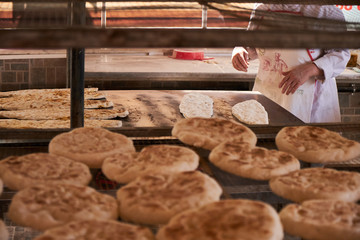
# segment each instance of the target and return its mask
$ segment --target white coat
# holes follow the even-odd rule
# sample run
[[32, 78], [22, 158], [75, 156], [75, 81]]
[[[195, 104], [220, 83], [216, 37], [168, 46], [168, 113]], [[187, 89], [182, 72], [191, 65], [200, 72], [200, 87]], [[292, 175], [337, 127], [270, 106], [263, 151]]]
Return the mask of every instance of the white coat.
[[[337, 89], [335, 77], [343, 72], [350, 57], [350, 51], [346, 49], [333, 49], [319, 50], [321, 49], [287, 50], [280, 49], [272, 50], [257, 49], [257, 53], [260, 61], [260, 65], [254, 86], [254, 91], [259, 91], [263, 94], [279, 104], [305, 122], [341, 122]], [[262, 13], [273, 12], [278, 12], [292, 14], [300, 16], [320, 18], [333, 19], [344, 21], [344, 17], [342, 11], [335, 6], [325, 5], [273, 4], [257, 4], [255, 9], [252, 14], [248, 29], [250, 30], [259, 29], [264, 29], [257, 20], [262, 20], [276, 16], [267, 15]], [[281, 68], [285, 66], [290, 70], [297, 65], [309, 61], [311, 61], [324, 72], [325, 80], [319, 81], [310, 80], [300, 87], [294, 94], [286, 95], [281, 93], [281, 89], [278, 86], [283, 77], [275, 71], [266, 70], [267, 66], [270, 62], [272, 69]], [[310, 25], [307, 23], [297, 22], [293, 22], [294, 26], [303, 27], [307, 27], [313, 29], [325, 29], [324, 25]], [[281, 57], [279, 64], [279, 53]], [[315, 53], [313, 56], [309, 53]]]

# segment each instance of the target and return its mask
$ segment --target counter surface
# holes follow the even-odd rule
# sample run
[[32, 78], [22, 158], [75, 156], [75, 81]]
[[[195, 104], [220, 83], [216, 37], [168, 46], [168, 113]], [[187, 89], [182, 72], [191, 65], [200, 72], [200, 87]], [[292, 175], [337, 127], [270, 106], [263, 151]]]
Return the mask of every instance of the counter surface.
[[258, 92], [246, 91], [196, 91], [174, 90], [112, 90], [108, 91], [103, 91], [106, 95], [107, 99], [113, 102], [115, 106], [123, 106], [129, 110], [129, 116], [123, 120], [123, 127], [158, 127], [173, 126], [175, 122], [183, 118], [179, 110], [179, 105], [184, 94], [192, 92], [202, 93], [211, 97], [214, 102], [214, 113], [213, 117], [222, 117], [228, 119], [234, 120], [231, 110], [232, 106], [240, 102], [247, 100], [254, 99], [261, 103], [268, 113], [270, 125], [295, 125], [304, 124], [301, 120], [297, 118], [285, 109]]

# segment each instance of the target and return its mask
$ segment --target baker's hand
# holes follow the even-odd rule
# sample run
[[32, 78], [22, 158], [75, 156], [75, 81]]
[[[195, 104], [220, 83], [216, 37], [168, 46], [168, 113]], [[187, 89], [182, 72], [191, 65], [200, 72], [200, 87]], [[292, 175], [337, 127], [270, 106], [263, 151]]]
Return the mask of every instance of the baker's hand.
[[324, 73], [319, 69], [315, 64], [311, 62], [312, 63], [306, 63], [298, 66], [291, 70], [287, 72], [283, 72], [284, 77], [280, 83], [278, 88], [282, 88], [282, 93], [287, 95], [295, 93], [296, 90], [307, 81], [309, 80], [313, 80], [315, 77], [320, 76]]
[[245, 48], [241, 47], [235, 47], [232, 54], [232, 64], [235, 69], [239, 71], [242, 71], [247, 72], [248, 67], [249, 65], [249, 61], [248, 63], [249, 56], [248, 52]]

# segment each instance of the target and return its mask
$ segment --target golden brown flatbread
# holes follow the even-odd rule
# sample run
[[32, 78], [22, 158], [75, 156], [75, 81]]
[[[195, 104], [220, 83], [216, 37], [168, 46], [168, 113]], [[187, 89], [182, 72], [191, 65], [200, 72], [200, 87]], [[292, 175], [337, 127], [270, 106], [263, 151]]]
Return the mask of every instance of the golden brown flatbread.
[[156, 240], [186, 240], [190, 239], [213, 240], [213, 239], [220, 240], [282, 240], [283, 236], [282, 226], [277, 212], [269, 205], [263, 202], [243, 199], [237, 199], [235, 200], [224, 200], [208, 204], [199, 208], [188, 210], [179, 214], [172, 218], [168, 224], [160, 228], [156, 236]]
[[279, 150], [291, 153], [300, 160], [313, 163], [324, 163], [345, 161], [350, 160], [360, 155], [360, 143], [345, 138], [335, 132], [323, 128], [311, 126], [296, 126], [292, 127], [285, 127], [279, 131], [276, 137], [276, 144]]
[[295, 202], [301, 202], [313, 199], [330, 199], [347, 201], [352, 202], [358, 201], [360, 198], [360, 173], [347, 171], [342, 171], [326, 168], [308, 168], [299, 170], [271, 179], [269, 183], [272, 191], [283, 198], [291, 200]]
[[[70, 98], [70, 94], [71, 89], [69, 88], [58, 88], [56, 89], [28, 89], [18, 90], [14, 91], [0, 92], [0, 98], [11, 97], [27, 96], [31, 96], [36, 99], [41, 98], [45, 96], [48, 98]], [[84, 88], [84, 99], [101, 99], [106, 97], [103, 93], [99, 92], [98, 93], [98, 88]]]
[[[70, 128], [70, 120], [28, 120], [8, 119], [0, 119], [0, 128], [19, 129], [51, 129], [66, 128]], [[85, 127], [93, 127], [114, 128], [121, 127], [122, 125], [122, 121], [120, 120], [95, 120], [85, 119], [84, 122]]]
[[82, 128], [77, 128], [68, 132], [57, 135], [49, 142], [49, 153], [55, 154], [61, 156], [63, 156], [76, 161], [83, 162], [91, 168], [101, 168], [103, 162], [105, 158], [118, 153], [129, 152], [135, 152], [135, 148], [131, 139], [124, 135], [107, 130], [103, 128], [89, 128], [86, 127]]
[[278, 176], [300, 169], [300, 162], [293, 156], [291, 154], [275, 150], [269, 150], [265, 148], [253, 146], [249, 143], [241, 142], [228, 141], [220, 144], [212, 150], [209, 156], [209, 160], [216, 166], [223, 170], [242, 177], [258, 180], [268, 180], [273, 177]]
[[46, 153], [34, 153], [21, 156], [10, 156], [0, 161], [0, 176], [3, 180], [5, 185], [9, 188], [15, 190], [19, 190], [33, 185], [50, 183], [54, 184], [59, 183], [64, 183], [78, 185], [88, 185], [92, 177], [89, 169], [85, 164], [68, 159], [64, 157]]
[[155, 173], [141, 176], [118, 190], [117, 197], [120, 217], [124, 220], [140, 224], [155, 225], [165, 224], [175, 215], [185, 210], [202, 206], [209, 203], [220, 200], [222, 189], [216, 181], [205, 174], [198, 171], [188, 171], [190, 172], [168, 173]]
[[9, 233], [4, 222], [1, 219], [0, 222], [0, 240], [8, 240], [9, 238]]
[[161, 173], [189, 171], [195, 170], [199, 164], [199, 157], [196, 152], [188, 148], [180, 146], [161, 144], [159, 145], [152, 145], [144, 147], [140, 152], [132, 152], [115, 154], [105, 159], [102, 166], [102, 170], [106, 177], [120, 183], [127, 183], [142, 175], [150, 173]]
[[217, 118], [190, 118], [188, 119], [183, 119], [177, 122], [174, 126], [172, 130], [172, 135], [176, 137], [181, 141], [187, 144], [211, 150], [221, 143], [228, 140], [235, 141], [242, 141], [247, 142], [254, 146], [256, 145], [257, 138], [255, 134], [247, 127], [239, 123], [229, 120]]
[[150, 229], [143, 227], [120, 222], [111, 220], [84, 220], [80, 221], [74, 221], [64, 225], [47, 230], [42, 234], [33, 239], [36, 240], [72, 240], [76, 239], [93, 240], [109, 239], [134, 240], [155, 240], [154, 236]]
[[66, 184], [39, 184], [39, 185], [26, 188], [19, 191], [13, 197], [9, 207], [8, 216], [12, 221], [19, 225], [31, 227], [37, 230], [43, 231], [75, 220], [116, 220], [118, 216], [116, 199], [106, 194], [102, 194], [89, 187]]
[[303, 202], [301, 205], [295, 204], [290, 204], [280, 211], [280, 215], [281, 221], [284, 227], [285, 232], [295, 236], [299, 236], [304, 239], [329, 240], [338, 240], [342, 239], [351, 240], [360, 240], [360, 205], [355, 203], [347, 202], [336, 200], [311, 200]]
[[[13, 119], [30, 120], [70, 120], [70, 109], [46, 108], [48, 109], [31, 109], [11, 111], [0, 111], [0, 117], [5, 118]], [[124, 108], [118, 108], [114, 109], [85, 109], [84, 114], [85, 122], [87, 119], [98, 120], [112, 119], [118, 117], [123, 118], [128, 116], [129, 112]]]

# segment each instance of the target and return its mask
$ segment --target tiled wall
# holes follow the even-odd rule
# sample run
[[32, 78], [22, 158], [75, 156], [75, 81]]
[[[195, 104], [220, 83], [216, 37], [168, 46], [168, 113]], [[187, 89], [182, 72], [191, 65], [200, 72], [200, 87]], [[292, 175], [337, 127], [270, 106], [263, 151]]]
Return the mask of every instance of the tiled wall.
[[66, 58], [39, 58], [35, 59], [6, 59], [0, 60], [0, 91], [5, 91], [22, 89], [41, 88], [62, 88], [66, 86]]
[[342, 122], [355, 122], [360, 123], [360, 92], [353, 93], [345, 92], [340, 92], [339, 95], [340, 106]]

